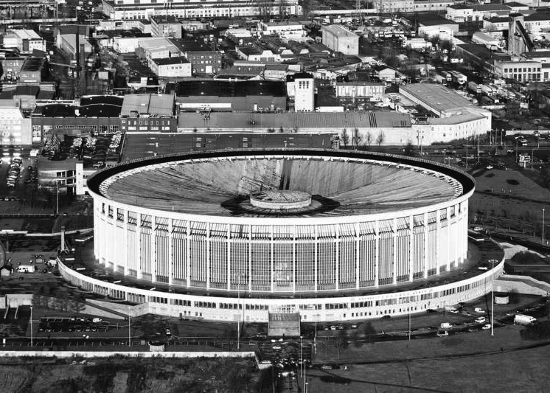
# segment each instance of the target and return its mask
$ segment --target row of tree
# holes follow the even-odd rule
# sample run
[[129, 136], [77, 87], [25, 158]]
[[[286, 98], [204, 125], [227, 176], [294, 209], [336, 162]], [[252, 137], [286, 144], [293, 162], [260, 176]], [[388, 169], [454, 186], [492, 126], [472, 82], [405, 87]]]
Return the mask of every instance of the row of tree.
[[379, 146], [384, 143], [386, 138], [384, 133], [385, 132], [381, 131], [375, 136], [369, 131], [365, 134], [363, 142], [363, 136], [360, 131], [356, 126], [350, 135], [345, 127], [340, 136], [343, 145], [346, 147], [350, 144], [351, 140], [351, 146], [356, 148], [363, 144], [370, 146], [374, 141]]

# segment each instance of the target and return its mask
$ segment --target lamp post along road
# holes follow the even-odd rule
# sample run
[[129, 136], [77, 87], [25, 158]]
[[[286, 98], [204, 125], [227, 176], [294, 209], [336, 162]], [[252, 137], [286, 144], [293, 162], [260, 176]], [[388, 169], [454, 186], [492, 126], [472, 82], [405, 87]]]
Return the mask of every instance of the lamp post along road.
[[31, 306], [30, 309], [30, 342], [32, 348], [33, 346], [33, 306]]
[[542, 226], [541, 243], [544, 244], [545, 242], [544, 238], [545, 230], [545, 208], [542, 208]]
[[128, 345], [130, 348], [131, 344], [131, 318], [130, 307], [128, 307]]
[[494, 274], [495, 259], [491, 259], [492, 265], [492, 271], [491, 292], [491, 336], [494, 336], [494, 286], [495, 272]]

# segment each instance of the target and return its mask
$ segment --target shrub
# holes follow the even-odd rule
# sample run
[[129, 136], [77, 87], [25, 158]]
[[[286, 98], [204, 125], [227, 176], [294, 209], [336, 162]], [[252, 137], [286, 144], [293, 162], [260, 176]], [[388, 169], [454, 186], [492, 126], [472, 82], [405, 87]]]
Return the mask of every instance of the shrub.
[[507, 179], [506, 182], [511, 185], [519, 185], [519, 181], [515, 179]]
[[540, 322], [530, 326], [528, 326], [520, 332], [522, 339], [527, 340], [539, 340], [546, 339], [550, 338], [550, 321], [546, 321], [544, 322]]
[[542, 258], [536, 254], [526, 251], [522, 251], [517, 253], [511, 258], [511, 259], [514, 263], [522, 265], [529, 264], [538, 264], [543, 262]]

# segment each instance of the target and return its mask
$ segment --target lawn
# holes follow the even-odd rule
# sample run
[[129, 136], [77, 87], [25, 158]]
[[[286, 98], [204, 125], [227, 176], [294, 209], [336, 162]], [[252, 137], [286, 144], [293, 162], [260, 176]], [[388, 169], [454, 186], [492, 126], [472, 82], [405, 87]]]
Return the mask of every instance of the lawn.
[[[547, 372], [550, 362], [550, 358], [547, 346], [528, 349], [519, 348], [536, 343], [523, 341], [519, 335], [521, 328], [517, 326], [507, 326], [495, 330], [495, 337], [490, 337], [490, 331], [483, 331], [434, 339], [390, 342], [381, 342], [374, 344], [365, 344], [360, 348], [351, 347], [341, 352], [341, 360], [353, 363], [367, 362], [367, 364], [354, 364], [347, 370], [309, 370], [309, 391], [320, 393], [376, 392], [545, 392], [550, 384], [550, 377]], [[349, 379], [348, 383], [331, 383], [323, 382], [321, 377], [331, 375]], [[328, 362], [336, 356], [335, 348], [328, 348], [319, 355]]]
[[500, 227], [509, 228], [531, 234], [540, 235], [540, 230], [542, 219], [542, 207], [550, 211], [550, 190], [538, 185], [520, 172], [512, 170], [489, 170], [481, 169], [473, 172], [476, 182], [476, 191], [470, 200], [470, 221], [477, 223], [489, 223]]

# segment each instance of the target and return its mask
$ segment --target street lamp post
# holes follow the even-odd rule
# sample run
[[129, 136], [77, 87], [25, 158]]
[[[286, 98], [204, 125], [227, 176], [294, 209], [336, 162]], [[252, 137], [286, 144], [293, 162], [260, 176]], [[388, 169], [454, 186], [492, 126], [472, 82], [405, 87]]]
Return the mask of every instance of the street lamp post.
[[303, 353], [304, 347], [302, 344], [302, 340], [304, 336], [300, 336], [300, 378], [302, 378], [302, 383], [304, 380], [304, 360]]
[[131, 344], [131, 318], [130, 307], [128, 307], [128, 345], [130, 348]]
[[31, 306], [30, 309], [31, 313], [30, 314], [30, 342], [32, 348], [33, 346], [33, 306]]
[[494, 336], [494, 278], [495, 274], [494, 269], [495, 263], [495, 259], [491, 259], [492, 265], [492, 273], [491, 292], [491, 336]]
[[542, 208], [542, 230], [541, 239], [541, 243], [544, 244], [544, 242], [545, 236], [544, 238], [545, 230], [545, 208]]
[[60, 214], [59, 213], [59, 183], [60, 182], [56, 181], [56, 215]]

